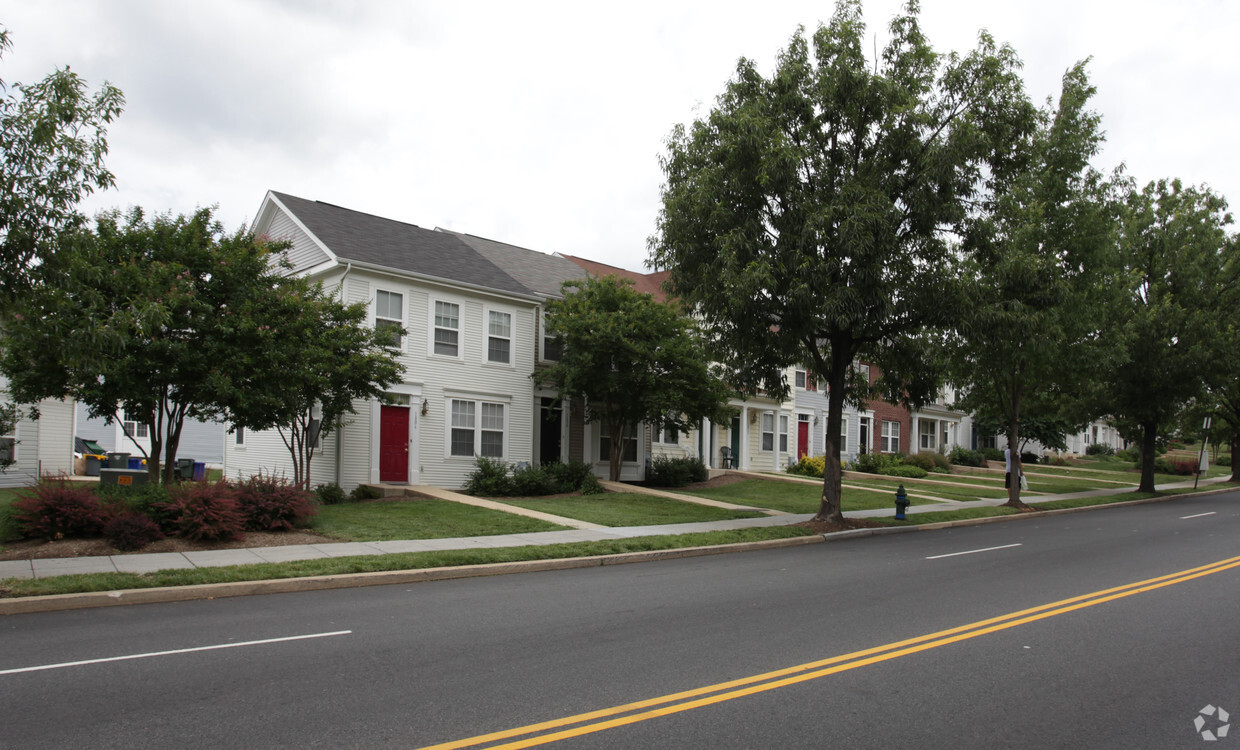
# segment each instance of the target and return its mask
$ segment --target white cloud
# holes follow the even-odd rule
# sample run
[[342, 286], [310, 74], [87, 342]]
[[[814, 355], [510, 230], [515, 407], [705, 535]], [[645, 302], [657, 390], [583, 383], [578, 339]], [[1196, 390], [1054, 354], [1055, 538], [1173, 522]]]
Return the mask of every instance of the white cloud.
[[[47, 0], [8, 7], [1, 18], [15, 45], [0, 65], [4, 81], [32, 80], [65, 63], [95, 84], [107, 79], [124, 90], [129, 106], [111, 130], [110, 164], [119, 188], [91, 198], [87, 209], [131, 205], [182, 212], [215, 202], [229, 227], [251, 220], [267, 188], [428, 226], [443, 226], [545, 251], [562, 251], [640, 269], [659, 206], [659, 156], [672, 125], [706, 113], [743, 55], [768, 69], [799, 23], [813, 30], [833, 9], [822, 2], [632, 3], [614, 7], [578, 3], [205, 1], [195, 2]], [[1171, 175], [1240, 198], [1240, 174], [1229, 138], [1239, 111], [1231, 93], [1240, 65], [1231, 45], [1240, 28], [1240, 7], [1225, 2], [1125, 3], [1056, 0], [1018, 5], [977, 0], [923, 0], [922, 23], [936, 50], [969, 50], [983, 27], [1023, 57], [1028, 89], [1037, 100], [1056, 93], [1063, 71], [1087, 55], [1108, 142], [1099, 167], [1125, 162], [1138, 182]], [[894, 0], [867, 0], [866, 21], [878, 40], [898, 5]]]

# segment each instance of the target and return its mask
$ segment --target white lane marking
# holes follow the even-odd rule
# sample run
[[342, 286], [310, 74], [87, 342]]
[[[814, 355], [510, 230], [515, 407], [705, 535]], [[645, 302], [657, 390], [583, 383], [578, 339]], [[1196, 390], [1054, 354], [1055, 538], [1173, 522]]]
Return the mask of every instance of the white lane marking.
[[973, 550], [946, 554], [926, 557], [927, 560], [931, 560], [978, 553], [1023, 546], [1020, 542], [1013, 544], [999, 546]]
[[319, 638], [350, 634], [352, 630], [341, 631], [286, 637], [172, 650], [62, 663], [4, 670], [0, 670], [0, 675], [5, 675], [111, 662], [223, 649]]
[[1180, 517], [1182, 521], [1183, 520], [1202, 517], [1207, 516], [1214, 515], [1218, 512], [1208, 512], [1204, 513]]

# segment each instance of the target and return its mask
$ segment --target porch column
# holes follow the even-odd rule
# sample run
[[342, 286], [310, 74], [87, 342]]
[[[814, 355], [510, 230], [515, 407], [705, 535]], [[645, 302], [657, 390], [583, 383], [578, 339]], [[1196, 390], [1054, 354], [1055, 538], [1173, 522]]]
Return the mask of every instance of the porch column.
[[910, 446], [910, 454], [915, 454], [921, 451], [919, 426], [920, 424], [920, 418], [914, 413], [911, 418], [911, 430], [912, 432]]
[[703, 418], [701, 428], [700, 438], [701, 442], [701, 457], [706, 468], [708, 469], [713, 468], [713, 453], [712, 446], [713, 440], [712, 430], [713, 428], [710, 418]]
[[743, 408], [740, 420], [740, 442], [736, 464], [737, 468], [743, 470], [749, 470], [748, 459], [748, 428], [750, 412], [749, 407]]

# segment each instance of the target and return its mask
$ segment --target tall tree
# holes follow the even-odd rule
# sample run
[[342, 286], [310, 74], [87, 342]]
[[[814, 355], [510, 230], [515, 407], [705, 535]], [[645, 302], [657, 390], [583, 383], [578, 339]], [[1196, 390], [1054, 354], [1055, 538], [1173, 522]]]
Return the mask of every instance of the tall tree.
[[34, 284], [17, 304], [6, 333], [9, 340], [0, 363], [19, 401], [32, 402], [48, 397], [74, 398], [86, 404], [91, 415], [118, 420], [122, 412], [148, 425], [151, 444], [148, 468], [153, 479], [171, 479], [183, 424], [188, 416], [208, 420], [228, 418], [249, 378], [280, 380], [282, 372], [253, 367], [266, 361], [263, 338], [241, 334], [264, 323], [253, 318], [269, 296], [282, 294], [291, 282], [272, 261], [281, 244], [265, 244], [243, 229], [229, 235], [206, 208], [189, 217], [161, 215], [149, 220], [137, 207], [123, 217], [117, 210], [99, 215], [94, 232], [83, 230], [62, 238], [57, 264], [43, 264], [34, 269]]
[[[1240, 308], [1240, 237], [1233, 233], [1228, 238], [1224, 253], [1222, 272], [1218, 279], [1221, 303], [1215, 312], [1214, 323], [1218, 326], [1219, 344], [1211, 378], [1211, 400], [1215, 407], [1211, 435], [1215, 441], [1216, 457], [1218, 443], [1226, 441], [1230, 449], [1232, 473], [1231, 482], [1240, 482], [1240, 473], [1237, 469], [1237, 457], [1240, 453], [1240, 324], [1233, 313]], [[1200, 428], [1201, 420], [1195, 418], [1189, 426], [1194, 430]]]
[[[1048, 104], [1034, 115], [1029, 128], [1004, 144], [996, 144], [985, 195], [963, 248], [959, 289], [953, 299], [959, 315], [953, 349], [954, 379], [966, 394], [959, 406], [997, 422], [1013, 453], [1014, 477], [1020, 474], [1020, 447], [1030, 428], [1039, 433], [1036, 438], [1049, 447], [1063, 445], [1063, 434], [1090, 419], [1085, 400], [1077, 398], [1100, 374], [1105, 359], [1099, 325], [1106, 302], [1114, 227], [1107, 182], [1090, 165], [1103, 140], [1099, 116], [1087, 108], [1094, 91], [1081, 61], [1065, 74], [1057, 107]], [[1022, 507], [1019, 482], [1009, 484], [1008, 505]]]
[[887, 392], [915, 405], [933, 397], [937, 383], [929, 366], [913, 366], [928, 349], [916, 334], [947, 321], [948, 242], [944, 232], [963, 225], [967, 202], [979, 183], [987, 144], [1019, 123], [1024, 100], [1014, 52], [982, 33], [977, 48], [966, 56], [936, 54], [920, 30], [916, 1], [890, 23], [891, 38], [878, 60], [868, 60], [860, 0], [840, 0], [830, 23], [814, 33], [812, 54], [802, 29], [795, 34], [769, 79], [745, 58], [707, 118], [674, 129], [662, 164], [666, 179], [656, 236], [650, 241], [652, 263], [670, 271], [670, 288], [701, 316], [719, 360], [733, 369], [733, 382], [747, 393], [763, 388], [776, 397], [787, 393], [781, 370], [789, 365], [809, 365], [829, 383], [826, 464], [819, 520], [842, 520], [838, 437], [845, 401], [860, 404], [868, 395], [851, 365], [860, 357], [881, 364]]
[[564, 283], [564, 298], [548, 302], [546, 329], [562, 343], [562, 354], [549, 368], [534, 374], [541, 382], [557, 389], [561, 397], [584, 401], [586, 422], [598, 422], [609, 443], [609, 477], [614, 481], [619, 479], [625, 440], [633, 437], [640, 422], [691, 430], [704, 418], [721, 418], [730, 392], [711, 371], [707, 352], [693, 322], [675, 308], [636, 291], [628, 280], [611, 276]]
[[[80, 226], [86, 221], [77, 208], [79, 201], [95, 189], [106, 189], [114, 183], [113, 175], [106, 169], [103, 159], [107, 151], [106, 128], [122, 109], [124, 101], [121, 91], [105, 83], [97, 93], [89, 93], [86, 81], [66, 67], [33, 84], [14, 83], [0, 100], [0, 305], [29, 285], [29, 273], [33, 264], [50, 262], [54, 256], [56, 236], [62, 231]], [[0, 29], [0, 56], [12, 46], [6, 30]]]
[[251, 358], [241, 372], [217, 370], [214, 377], [224, 381], [218, 391], [230, 395], [224, 405], [234, 425], [252, 430], [276, 429], [292, 459], [294, 484], [309, 484], [311, 461], [324, 440], [343, 424], [349, 414], [355, 413], [355, 401], [380, 397], [388, 386], [398, 381], [404, 369], [390, 346], [393, 335], [404, 331], [391, 328], [374, 329], [367, 325], [366, 303], [346, 305], [324, 290], [320, 284], [293, 277], [284, 281], [280, 293], [254, 299], [255, 309], [241, 318], [233, 336], [244, 338]]
[[1184, 404], [1201, 395], [1218, 361], [1221, 343], [1218, 315], [1226, 298], [1224, 280], [1229, 243], [1225, 228], [1232, 222], [1223, 199], [1206, 188], [1186, 187], [1177, 180], [1159, 180], [1140, 190], [1128, 185], [1119, 237], [1122, 298], [1112, 306], [1108, 332], [1122, 347], [1122, 354], [1106, 384], [1105, 403], [1126, 438], [1140, 444], [1142, 469], [1139, 491], [1153, 492], [1156, 445], [1160, 432], [1169, 426]]

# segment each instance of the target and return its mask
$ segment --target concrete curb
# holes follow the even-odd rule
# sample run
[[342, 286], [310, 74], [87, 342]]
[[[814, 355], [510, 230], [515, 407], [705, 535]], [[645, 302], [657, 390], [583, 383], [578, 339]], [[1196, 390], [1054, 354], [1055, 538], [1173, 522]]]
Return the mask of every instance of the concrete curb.
[[1236, 492], [1235, 486], [1181, 494], [1099, 505], [897, 527], [866, 528], [784, 539], [626, 553], [611, 555], [461, 566], [226, 583], [12, 598], [0, 598], [0, 616], [114, 606], [205, 600], [265, 594], [306, 592], [355, 587], [413, 583], [556, 570], [596, 567], [791, 547], [901, 533], [925, 531], [1047, 517], [1057, 515], [1170, 501], [1186, 497]]

